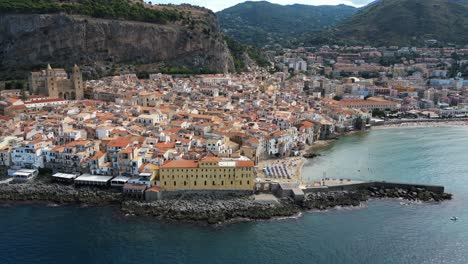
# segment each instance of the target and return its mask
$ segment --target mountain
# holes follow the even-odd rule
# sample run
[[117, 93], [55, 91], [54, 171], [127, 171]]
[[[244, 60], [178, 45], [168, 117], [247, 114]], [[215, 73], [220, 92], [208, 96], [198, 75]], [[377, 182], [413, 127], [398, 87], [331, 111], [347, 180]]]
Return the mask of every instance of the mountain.
[[356, 13], [358, 9], [353, 7], [344, 5], [330, 6], [315, 6], [295, 4], [293, 5], [285, 5], [273, 4], [265, 1], [257, 2], [248, 1], [223, 10], [217, 13], [222, 28], [225, 34], [242, 43], [251, 45], [262, 46], [266, 44], [283, 43], [305, 35], [320, 31], [336, 24], [346, 18]]
[[148, 73], [161, 71], [165, 72], [200, 73], [234, 71], [234, 63], [214, 13], [209, 10], [188, 5], [174, 6], [151, 6], [138, 1], [116, 0], [56, 0], [10, 0], [0, 2], [0, 79], [15, 78], [25, 78], [28, 71], [44, 68], [49, 63], [54, 67], [70, 68], [74, 64], [80, 65], [86, 77], [93, 78], [123, 72], [141, 72]]
[[419, 45], [423, 44], [425, 40], [434, 39], [444, 44], [453, 43], [464, 45], [468, 43], [468, 0], [381, 0], [364, 8], [354, 15], [343, 21], [332, 30], [326, 32], [320, 36], [311, 36], [309, 43], [318, 42], [326, 42], [330, 43], [336, 41], [345, 44], [403, 45]]

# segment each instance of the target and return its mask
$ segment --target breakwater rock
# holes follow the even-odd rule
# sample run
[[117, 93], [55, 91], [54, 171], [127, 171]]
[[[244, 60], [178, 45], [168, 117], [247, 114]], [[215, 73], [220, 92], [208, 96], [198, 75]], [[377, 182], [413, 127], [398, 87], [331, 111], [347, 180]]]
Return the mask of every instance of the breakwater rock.
[[424, 188], [419, 188], [413, 187], [408, 189], [400, 188], [390, 188], [368, 187], [370, 188], [358, 189], [351, 191], [337, 191], [315, 192], [306, 194], [301, 205], [304, 209], [314, 209], [323, 210], [340, 206], [357, 206], [371, 198], [399, 198], [413, 201], [417, 200], [425, 202], [438, 202], [452, 199], [452, 194], [442, 192], [442, 193], [430, 191]]
[[122, 194], [119, 192], [86, 187], [82, 188], [77, 188], [73, 186], [54, 184], [45, 184], [38, 183], [34, 184], [0, 184], [0, 200], [7, 201], [42, 201], [58, 203], [75, 203], [98, 204], [114, 203], [119, 202], [122, 198]]
[[367, 201], [368, 197], [366, 193], [358, 191], [354, 192], [341, 191], [339, 192], [324, 192], [310, 193], [306, 195], [304, 200], [302, 203], [302, 207], [305, 209], [313, 209], [324, 210], [335, 207], [340, 206], [359, 206], [363, 202]]
[[387, 188], [371, 187], [363, 192], [370, 197], [381, 198], [402, 198], [408, 200], [418, 200], [426, 202], [430, 202], [433, 201], [437, 202], [445, 200], [449, 200], [452, 199], [452, 194], [441, 192], [442, 193], [430, 191], [425, 188], [419, 188], [413, 187], [408, 189], [400, 188]]
[[232, 219], [237, 219], [241, 218], [248, 219], [270, 219], [276, 217], [283, 217], [292, 216], [300, 212], [300, 207], [289, 200], [280, 200], [279, 202], [265, 203], [258, 202], [248, 197], [223, 199], [214, 199], [203, 197], [177, 200], [176, 199], [155, 201], [150, 203], [134, 201], [124, 201], [120, 209], [125, 213], [129, 214], [154, 216], [169, 219], [187, 221], [202, 221], [210, 223], [220, 223]]

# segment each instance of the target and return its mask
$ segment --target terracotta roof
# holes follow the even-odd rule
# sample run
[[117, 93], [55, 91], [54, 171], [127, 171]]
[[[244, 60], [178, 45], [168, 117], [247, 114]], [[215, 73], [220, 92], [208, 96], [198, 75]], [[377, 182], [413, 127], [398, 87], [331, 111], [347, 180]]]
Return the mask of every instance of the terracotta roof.
[[215, 157], [206, 157], [201, 160], [203, 162], [219, 162], [219, 158]]
[[93, 160], [97, 160], [102, 157], [105, 153], [104, 153], [100, 151], [99, 151], [90, 159]]
[[236, 167], [254, 167], [254, 162], [252, 161], [237, 161], [236, 163]]
[[198, 168], [198, 164], [196, 161], [190, 160], [172, 160], [160, 167], [164, 169], [171, 168]]
[[124, 149], [123, 149], [118, 153], [120, 154], [127, 154], [132, 153], [133, 149], [132, 147], [128, 147]]
[[160, 190], [160, 188], [156, 186], [154, 186], [152, 187], [147, 189], [146, 192], [159, 192]]
[[12, 105], [5, 108], [9, 110], [12, 109], [24, 109], [27, 107], [24, 105]]
[[111, 140], [108, 144], [108, 147], [126, 147], [128, 145], [132, 143], [132, 141], [124, 139], [113, 139], [115, 140]]

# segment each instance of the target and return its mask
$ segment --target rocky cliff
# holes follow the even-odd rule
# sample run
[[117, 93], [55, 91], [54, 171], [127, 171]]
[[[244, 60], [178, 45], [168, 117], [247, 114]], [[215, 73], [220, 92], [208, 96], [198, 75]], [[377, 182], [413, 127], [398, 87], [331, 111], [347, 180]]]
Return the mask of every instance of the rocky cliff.
[[81, 65], [87, 77], [97, 77], [114, 73], [118, 70], [157, 72], [165, 67], [170, 67], [195, 72], [228, 72], [234, 69], [233, 61], [226, 44], [222, 37], [216, 17], [210, 10], [196, 10], [199, 19], [190, 24], [178, 23], [157, 24], [133, 21], [102, 19], [83, 16], [64, 14], [0, 14], [0, 78], [25, 78], [28, 71], [40, 68], [49, 63], [54, 67], [69, 67], [74, 64]]

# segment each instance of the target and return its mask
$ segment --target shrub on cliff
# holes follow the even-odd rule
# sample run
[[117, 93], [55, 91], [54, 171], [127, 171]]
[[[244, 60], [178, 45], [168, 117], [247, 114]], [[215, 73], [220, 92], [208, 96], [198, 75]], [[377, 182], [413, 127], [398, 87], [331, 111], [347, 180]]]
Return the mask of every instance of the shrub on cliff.
[[45, 0], [0, 0], [0, 13], [26, 13], [30, 14], [55, 13], [62, 13], [84, 15], [97, 18], [118, 19], [140, 21], [154, 23], [164, 23], [176, 21], [182, 19], [182, 14], [177, 10], [165, 8], [157, 9], [146, 8], [142, 3], [133, 3], [127, 0], [83, 0], [67, 1]]

